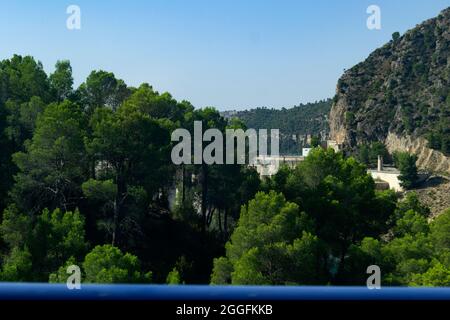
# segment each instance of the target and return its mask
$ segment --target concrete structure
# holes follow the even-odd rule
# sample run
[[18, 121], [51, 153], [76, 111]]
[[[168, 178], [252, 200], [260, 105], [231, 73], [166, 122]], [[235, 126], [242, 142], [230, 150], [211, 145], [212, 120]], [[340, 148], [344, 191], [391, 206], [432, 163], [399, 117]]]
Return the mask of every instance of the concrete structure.
[[391, 189], [397, 192], [402, 192], [404, 188], [400, 185], [400, 181], [398, 178], [400, 174], [400, 171], [393, 167], [384, 167], [383, 160], [382, 156], [378, 156], [377, 165], [377, 170], [369, 169], [368, 172], [372, 177], [374, 179], [378, 189], [387, 189], [386, 186]]
[[383, 167], [383, 157], [379, 155], [378, 154], [377, 163], [377, 170], [378, 172], [382, 171]]
[[302, 156], [304, 157], [308, 156], [308, 155], [312, 148], [302, 148]]
[[[258, 156], [256, 159], [256, 165], [254, 165], [261, 177], [264, 176], [272, 176], [276, 174], [281, 164], [286, 164], [290, 167], [293, 168], [307, 156], [312, 149], [313, 148], [308, 147], [304, 147], [302, 150], [302, 156], [287, 155], [273, 156]], [[333, 148], [337, 153], [340, 149], [340, 146], [336, 142], [332, 140], [322, 141], [321, 146], [325, 148]], [[311, 135], [306, 135], [306, 139], [307, 143], [311, 144]]]
[[400, 182], [398, 178], [400, 174], [400, 172], [395, 168], [384, 168], [384, 169], [380, 171], [376, 170], [368, 170], [372, 177], [375, 181], [376, 183], [378, 182], [382, 184], [388, 183], [390, 189], [392, 189], [397, 192], [402, 192], [403, 188], [401, 187]]
[[298, 156], [288, 155], [284, 156], [280, 155], [281, 156], [258, 156], [256, 159], [256, 163], [254, 166], [256, 167], [257, 171], [261, 177], [266, 176], [271, 176], [275, 175], [278, 171], [281, 164], [285, 164], [292, 168], [293, 168], [300, 162], [304, 160], [304, 156]]
[[339, 152], [340, 148], [341, 150], [341, 145], [339, 145], [336, 141], [332, 140], [327, 140], [326, 142], [326, 146], [327, 148], [331, 148], [335, 150], [335, 152]]

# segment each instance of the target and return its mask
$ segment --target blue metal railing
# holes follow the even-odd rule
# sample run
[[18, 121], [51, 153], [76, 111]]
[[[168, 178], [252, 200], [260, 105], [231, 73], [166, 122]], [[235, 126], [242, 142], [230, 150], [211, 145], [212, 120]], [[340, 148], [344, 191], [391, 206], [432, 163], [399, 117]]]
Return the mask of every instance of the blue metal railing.
[[80, 289], [69, 290], [65, 284], [23, 283], [0, 283], [0, 300], [446, 300], [450, 300], [450, 288], [421, 288], [387, 287], [369, 290], [365, 287], [303, 286], [220, 286], [186, 285], [177, 286], [157, 285], [110, 285], [82, 284]]

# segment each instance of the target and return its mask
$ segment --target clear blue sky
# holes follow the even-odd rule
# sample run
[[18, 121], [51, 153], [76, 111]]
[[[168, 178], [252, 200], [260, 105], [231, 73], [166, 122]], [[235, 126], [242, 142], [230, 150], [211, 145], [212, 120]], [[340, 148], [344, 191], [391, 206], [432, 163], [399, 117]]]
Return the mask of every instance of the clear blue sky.
[[[343, 71], [367, 57], [369, 53], [389, 40], [394, 31], [404, 32], [422, 21], [435, 16], [443, 9], [450, 6], [450, 0], [299, 0], [295, 1], [271, 0], [202, 0], [96, 1], [92, 0], [54, 1], [0, 1], [0, 59], [8, 58], [15, 54], [32, 55], [43, 63], [49, 73], [58, 59], [69, 59], [72, 64], [76, 85], [81, 84], [92, 69], [102, 69], [114, 72], [116, 76], [135, 86], [147, 81], [160, 92], [168, 91], [178, 100], [187, 99], [197, 107], [216, 106], [219, 110], [238, 109], [261, 106], [286, 107], [333, 96], [337, 80]], [[366, 26], [366, 8], [373, 3], [381, 7], [382, 30], [368, 30]], [[67, 30], [66, 25], [66, 7], [76, 3], [81, 9], [81, 30]]]

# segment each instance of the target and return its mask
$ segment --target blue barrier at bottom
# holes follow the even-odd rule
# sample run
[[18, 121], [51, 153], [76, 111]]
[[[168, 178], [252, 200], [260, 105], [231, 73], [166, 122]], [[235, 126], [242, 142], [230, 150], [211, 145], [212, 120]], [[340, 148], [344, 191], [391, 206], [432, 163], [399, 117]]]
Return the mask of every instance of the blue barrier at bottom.
[[395, 287], [383, 287], [379, 289], [369, 289], [365, 287], [308, 286], [222, 286], [188, 285], [173, 286], [161, 285], [113, 285], [81, 284], [81, 288], [69, 290], [65, 284], [23, 283], [0, 283], [0, 300], [219, 300], [357, 300], [450, 300], [450, 288], [417, 288]]

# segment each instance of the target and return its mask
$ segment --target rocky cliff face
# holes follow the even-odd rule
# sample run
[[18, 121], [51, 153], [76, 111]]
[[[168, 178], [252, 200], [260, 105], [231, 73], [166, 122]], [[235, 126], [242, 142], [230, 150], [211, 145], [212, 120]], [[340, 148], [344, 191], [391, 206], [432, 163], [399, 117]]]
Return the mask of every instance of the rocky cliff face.
[[[437, 17], [426, 21], [399, 37], [393, 36], [393, 40], [375, 51], [363, 62], [346, 71], [338, 82], [329, 119], [330, 133], [332, 139], [350, 149], [354, 149], [360, 144], [372, 141], [381, 141], [386, 143], [390, 151], [407, 150], [416, 153], [419, 157], [418, 164], [424, 168], [450, 173], [450, 159], [446, 148], [450, 146], [450, 7]], [[434, 133], [439, 134], [439, 140], [433, 150], [429, 148], [428, 137]]]
[[395, 151], [404, 151], [418, 155], [417, 165], [419, 168], [428, 169], [440, 174], [450, 175], [450, 158], [438, 151], [428, 148], [428, 142], [426, 139], [419, 137], [414, 138], [408, 135], [399, 136], [393, 133], [389, 133], [385, 141], [386, 147], [391, 154]]

